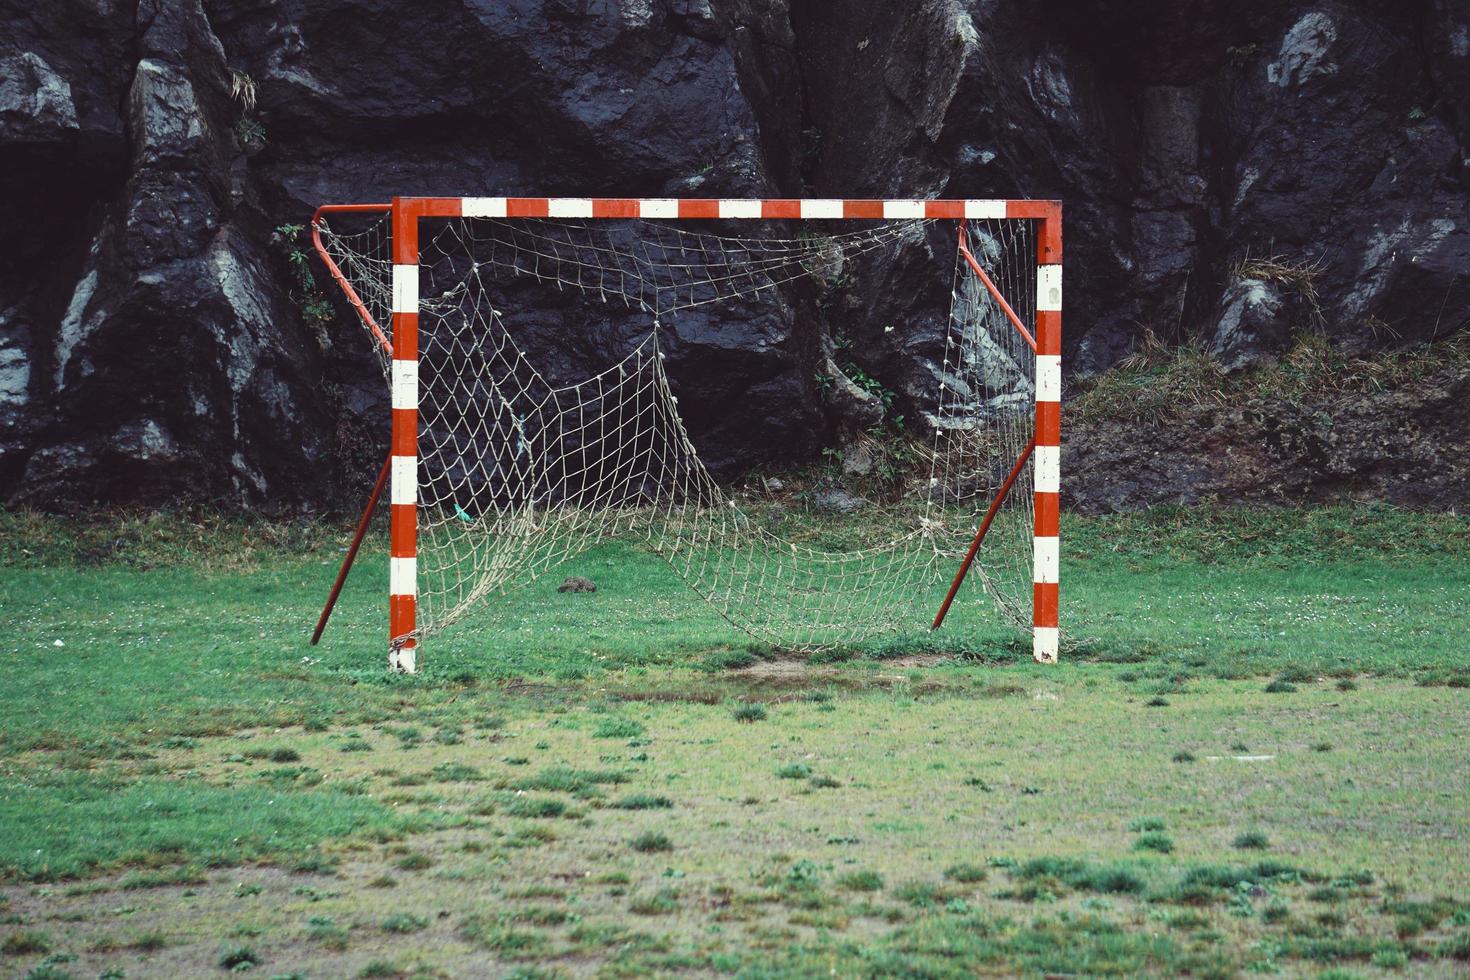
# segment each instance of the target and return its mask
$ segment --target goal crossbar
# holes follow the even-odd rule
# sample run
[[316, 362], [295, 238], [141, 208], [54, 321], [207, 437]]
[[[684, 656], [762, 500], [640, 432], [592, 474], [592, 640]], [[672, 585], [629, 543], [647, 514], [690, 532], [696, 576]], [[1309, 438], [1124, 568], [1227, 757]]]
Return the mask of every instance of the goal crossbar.
[[[754, 220], [842, 221], [853, 220], [958, 221], [960, 253], [1035, 355], [1035, 431], [1029, 452], [1034, 497], [1032, 622], [1033, 656], [1039, 662], [1056, 662], [1059, 642], [1059, 538], [1062, 263], [1062, 207], [1058, 201], [1006, 200], [712, 199], [668, 199], [512, 197], [397, 197], [387, 204], [324, 205], [313, 215], [312, 234], [315, 247], [347, 299], [385, 354], [390, 357], [391, 419], [390, 458], [387, 465], [390, 507], [389, 667], [396, 671], [415, 672], [418, 641], [417, 604], [419, 413], [420, 221], [439, 218], [545, 219]], [[323, 218], [343, 212], [388, 214], [391, 239], [391, 325], [385, 331], [320, 238]], [[1029, 330], [965, 243], [965, 221], [1010, 219], [1031, 221], [1035, 228], [1034, 331]], [[943, 603], [946, 611], [978, 548], [997, 497]], [[1017, 473], [1013, 471], [1002, 493], [1008, 492]]]

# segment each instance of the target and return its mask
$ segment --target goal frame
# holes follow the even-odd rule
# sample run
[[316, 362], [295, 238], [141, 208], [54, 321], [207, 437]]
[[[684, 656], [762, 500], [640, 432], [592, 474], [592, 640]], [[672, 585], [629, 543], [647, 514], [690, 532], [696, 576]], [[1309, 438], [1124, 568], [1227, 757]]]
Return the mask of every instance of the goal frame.
[[[419, 383], [420, 221], [437, 218], [518, 218], [707, 220], [951, 220], [959, 222], [961, 251], [971, 268], [1035, 351], [1035, 437], [1028, 451], [1033, 469], [1034, 507], [1032, 645], [1036, 662], [1055, 663], [1059, 645], [1059, 522], [1062, 323], [1062, 204], [1055, 200], [667, 199], [508, 197], [396, 197], [388, 204], [324, 205], [312, 218], [313, 241], [336, 282], [385, 350], [390, 354], [391, 425], [390, 456], [385, 466], [390, 506], [389, 669], [412, 674], [417, 670], [417, 604]], [[384, 335], [321, 242], [318, 225], [324, 215], [344, 212], [389, 212], [392, 267], [391, 337]], [[964, 247], [964, 221], [968, 219], [1029, 220], [1037, 223], [1035, 335], [1029, 335], [984, 271]], [[980, 544], [995, 508], [1027, 461], [1023, 453], [982, 524], [935, 623], [938, 627]], [[316, 629], [318, 638], [330, 611], [330, 603]], [[347, 571], [345, 564], [332, 599]]]

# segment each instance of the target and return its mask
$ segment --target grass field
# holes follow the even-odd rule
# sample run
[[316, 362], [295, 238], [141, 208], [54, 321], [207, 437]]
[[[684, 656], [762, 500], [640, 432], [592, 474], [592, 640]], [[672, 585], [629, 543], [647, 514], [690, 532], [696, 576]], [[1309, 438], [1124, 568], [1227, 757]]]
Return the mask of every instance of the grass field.
[[802, 661], [753, 644], [707, 610], [660, 562], [614, 541], [566, 569], [598, 580], [597, 594], [557, 594], [554, 575], [426, 646], [418, 678], [383, 672], [383, 561], [359, 569], [321, 647], [304, 643], [346, 538], [342, 529], [158, 517], [74, 520], [1, 513], [0, 604], [8, 624], [0, 659], [0, 976], [539, 976], [674, 973], [786, 976], [1156, 975], [1455, 976], [1470, 970], [1470, 518], [1366, 508], [1299, 511], [1165, 511], [1107, 519], [1065, 518], [1064, 664], [1032, 665], [1024, 643], [967, 614], [945, 628]]

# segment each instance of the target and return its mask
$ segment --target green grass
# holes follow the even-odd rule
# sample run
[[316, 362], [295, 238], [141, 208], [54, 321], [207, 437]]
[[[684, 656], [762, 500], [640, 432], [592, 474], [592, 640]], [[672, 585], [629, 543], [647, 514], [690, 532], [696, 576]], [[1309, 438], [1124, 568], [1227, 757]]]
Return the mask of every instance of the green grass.
[[629, 844], [633, 850], [645, 853], [667, 852], [673, 850], [673, 845], [667, 836], [661, 832], [649, 831], [636, 836]]
[[[0, 512], [0, 535], [35, 542], [31, 552], [0, 555], [0, 603], [12, 618], [0, 655], [7, 672], [0, 747], [84, 747], [103, 738], [218, 735], [246, 726], [300, 725], [321, 718], [369, 720], [384, 716], [398, 697], [432, 697], [432, 688], [536, 677], [557, 681], [591, 680], [615, 671], [661, 670], [696, 679], [706, 656], [751, 645], [677, 580], [660, 560], [617, 543], [600, 546], [575, 564], [597, 569], [603, 588], [574, 602], [535, 587], [486, 602], [486, 614], [426, 644], [419, 680], [389, 679], [381, 669], [384, 562], [362, 561], [319, 648], [302, 643], [340, 555], [317, 531], [276, 530], [253, 541], [239, 528], [188, 538], [177, 546], [143, 542], [99, 555], [95, 525]], [[1320, 510], [1190, 512], [1165, 509], [1137, 516], [1065, 520], [1065, 626], [1073, 642], [1068, 659], [1187, 666], [1191, 672], [1227, 677], [1269, 676], [1287, 666], [1327, 675], [1370, 673], [1470, 682], [1459, 639], [1470, 629], [1470, 518], [1371, 508]], [[976, 612], [960, 609], [946, 628], [858, 650], [854, 666], [907, 651], [945, 653], [1024, 667], [1024, 644], [990, 624], [977, 604]], [[599, 724], [603, 738], [637, 738], [637, 720], [610, 718]], [[73, 698], [89, 704], [85, 720], [75, 716]]]
[[618, 801], [614, 805], [621, 809], [630, 810], [663, 809], [670, 809], [675, 805], [668, 797], [646, 794], [633, 794], [624, 797]]
[[0, 874], [38, 881], [68, 878], [110, 868], [189, 862], [199, 864], [237, 863], [263, 857], [306, 853], [321, 841], [354, 835], [399, 833], [404, 821], [373, 800], [333, 792], [295, 791], [283, 794], [247, 786], [230, 789], [198, 783], [156, 778], [125, 781], [78, 773], [45, 774], [33, 771], [28, 778], [9, 778], [0, 785], [0, 825], [7, 829], [0, 837]]
[[764, 705], [758, 704], [746, 704], [738, 707], [731, 713], [735, 720], [747, 723], [752, 723], [767, 720], [767, 711]]
[[1150, 851], [1165, 854], [1172, 852], [1174, 848], [1173, 840], [1167, 834], [1154, 832], [1141, 834], [1133, 843], [1133, 849], [1140, 851]]
[[[383, 672], [382, 562], [359, 568], [321, 647], [304, 644], [343, 539], [318, 529], [157, 518], [96, 521], [0, 514], [0, 533], [28, 544], [0, 555], [0, 602], [11, 621], [0, 655], [0, 969], [94, 976], [155, 952], [185, 973], [212, 974], [242, 949], [262, 975], [536, 974], [570, 961], [610, 975], [706, 972], [747, 975], [1190, 974], [1396, 970], [1453, 976], [1470, 957], [1470, 836], [1463, 819], [1470, 713], [1470, 519], [1370, 507], [1291, 511], [1159, 511], [1106, 519], [1065, 518], [1064, 614], [1071, 644], [1056, 669], [1031, 664], [1025, 644], [961, 603], [947, 627], [831, 652], [805, 665], [733, 632], [655, 559], [609, 541], [567, 569], [595, 577], [600, 591], [567, 598], [542, 585], [489, 600], [485, 614], [426, 642], [418, 678]], [[160, 937], [154, 948], [127, 947], [127, 937]]]

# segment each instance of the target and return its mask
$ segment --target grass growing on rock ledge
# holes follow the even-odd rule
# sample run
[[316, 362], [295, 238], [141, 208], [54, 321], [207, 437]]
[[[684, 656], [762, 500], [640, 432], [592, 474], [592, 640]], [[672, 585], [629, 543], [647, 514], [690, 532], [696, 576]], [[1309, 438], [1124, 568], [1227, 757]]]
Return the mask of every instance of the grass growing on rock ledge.
[[557, 595], [554, 576], [426, 645], [419, 678], [383, 674], [381, 561], [360, 568], [321, 648], [304, 644], [343, 542], [343, 531], [161, 517], [77, 521], [7, 513], [0, 593], [11, 627], [0, 651], [0, 974], [197, 976], [249, 967], [262, 976], [638, 975], [682, 971], [764, 975], [959, 976], [987, 973], [1229, 976], [1245, 972], [1460, 975], [1470, 968], [1470, 833], [1463, 816], [1470, 775], [1470, 521], [1462, 517], [1345, 507], [1310, 511], [1161, 511], [1112, 519], [1065, 519], [1065, 613], [1072, 644], [1059, 669], [1031, 665], [1025, 647], [968, 608], [948, 627], [800, 662], [751, 644], [708, 611], [657, 561], [614, 541], [566, 568], [597, 580], [597, 594]]
[[1419, 380], [1453, 377], [1470, 365], [1470, 334], [1460, 332], [1438, 341], [1365, 354], [1348, 353], [1333, 345], [1325, 333], [1310, 329], [1300, 332], [1277, 362], [1228, 373], [1198, 339], [1173, 347], [1148, 331], [1138, 349], [1116, 368], [1085, 382], [1066, 410], [1068, 418], [1079, 425], [1110, 420], [1151, 424], [1178, 417], [1185, 409], [1203, 405], [1222, 406], [1257, 398], [1278, 400], [1293, 405], [1310, 405], [1330, 397], [1356, 394], [1370, 397]]

